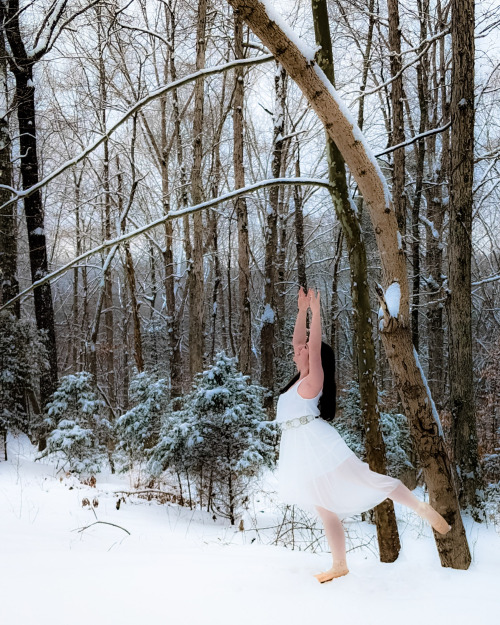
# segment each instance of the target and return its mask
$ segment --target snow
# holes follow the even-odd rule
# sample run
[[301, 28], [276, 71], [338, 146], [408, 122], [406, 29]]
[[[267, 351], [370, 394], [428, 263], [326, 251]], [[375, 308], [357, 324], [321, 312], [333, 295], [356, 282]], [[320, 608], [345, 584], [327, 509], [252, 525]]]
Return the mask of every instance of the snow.
[[261, 0], [262, 6], [263, 4], [270, 20], [276, 23], [278, 26], [301, 52], [310, 63], [313, 62], [318, 48], [309, 46], [286, 21], [282, 16], [275, 8], [276, 1], [272, 0]]
[[434, 239], [438, 240], [441, 238], [440, 237], [439, 233], [435, 227], [434, 222], [430, 221], [429, 219], [422, 215], [421, 214], [420, 218], [423, 223], [428, 226], [431, 231], [432, 235]]
[[422, 379], [427, 392], [427, 394], [430, 399], [432, 412], [434, 419], [437, 423], [440, 436], [444, 438], [443, 430], [439, 415], [435, 406], [435, 404], [430, 391], [427, 380], [422, 367], [419, 360], [418, 354], [415, 348], [413, 348], [415, 360], [418, 368], [419, 368]]
[[[185, 625], [256, 625], [300, 625], [324, 622], [329, 614], [332, 622], [344, 622], [350, 625], [421, 625], [424, 614], [432, 614], [433, 621], [458, 625], [492, 622], [497, 609], [497, 585], [500, 542], [494, 527], [464, 519], [474, 559], [469, 571], [441, 568], [431, 530], [419, 518], [396, 505], [402, 544], [401, 554], [394, 564], [379, 563], [374, 526], [354, 519], [347, 521], [350, 575], [321, 586], [312, 575], [330, 566], [328, 552], [313, 553], [271, 544], [274, 535], [268, 529], [280, 520], [275, 501], [275, 476], [267, 475], [244, 518], [245, 533], [221, 520], [212, 521], [212, 513], [130, 497], [116, 510], [117, 491], [131, 490], [130, 477], [100, 474], [94, 489], [62, 474], [57, 476], [53, 465], [32, 461], [36, 453], [25, 438], [8, 440], [9, 462], [0, 462], [0, 530], [3, 536], [0, 575], [2, 592], [1, 623], [31, 625], [88, 625], [90, 618], [108, 625], [181, 623]], [[83, 498], [98, 502], [98, 507], [82, 506]], [[119, 526], [100, 524], [78, 531], [97, 520]], [[252, 521], [258, 525], [259, 532], [252, 530]]]
[[264, 310], [263, 314], [261, 318], [262, 323], [265, 324], [263, 323], [273, 324], [275, 320], [275, 314], [269, 303], [267, 303]]
[[400, 299], [401, 295], [401, 291], [400, 286], [398, 282], [393, 282], [388, 288], [385, 293], [385, 299], [389, 312], [392, 317], [397, 318], [399, 313]]
[[40, 227], [38, 227], [32, 231], [31, 232], [32, 235], [40, 236], [44, 235], [44, 229]]

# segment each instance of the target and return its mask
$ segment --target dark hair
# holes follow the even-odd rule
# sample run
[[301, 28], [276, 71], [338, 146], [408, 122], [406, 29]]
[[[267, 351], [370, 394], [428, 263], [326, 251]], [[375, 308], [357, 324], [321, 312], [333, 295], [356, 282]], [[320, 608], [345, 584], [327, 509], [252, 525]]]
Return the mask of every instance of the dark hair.
[[[335, 357], [333, 349], [326, 343], [322, 341], [321, 346], [321, 358], [324, 375], [323, 392], [318, 405], [323, 420], [330, 422], [334, 420], [336, 409], [336, 393], [335, 370]], [[301, 373], [297, 373], [283, 388], [280, 392], [280, 394], [285, 392], [298, 381]]]

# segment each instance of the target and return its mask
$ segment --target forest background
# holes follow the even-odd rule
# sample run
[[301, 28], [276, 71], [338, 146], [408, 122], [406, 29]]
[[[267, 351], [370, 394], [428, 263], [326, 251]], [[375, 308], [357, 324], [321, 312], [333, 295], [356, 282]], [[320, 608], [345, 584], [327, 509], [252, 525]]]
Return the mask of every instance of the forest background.
[[[262, 400], [261, 420], [272, 419], [274, 397], [291, 375], [291, 344], [298, 284], [321, 289], [325, 338], [336, 350], [338, 393], [362, 405], [355, 429], [369, 431], [365, 414], [373, 410], [396, 414], [404, 411], [377, 328], [389, 301], [374, 286], [385, 282], [374, 230], [350, 168], [345, 178], [349, 205], [358, 222], [366, 255], [369, 296], [363, 313], [373, 329], [374, 359], [367, 364], [358, 329], [360, 289], [352, 270], [352, 248], [329, 181], [332, 159], [322, 126], [306, 97], [229, 5], [160, 0], [123, 3], [55, 0], [44, 2], [3, 2], [0, 73], [0, 269], [3, 305], [17, 297], [1, 316], [1, 441], [10, 430], [28, 433], [44, 452], [54, 432], [87, 450], [71, 457], [80, 460], [134, 447], [148, 455], [165, 433], [164, 413], [182, 413], [182, 398], [192, 395], [197, 373], [208, 373], [228, 356], [238, 359], [237, 370], [228, 365], [233, 383], [241, 372], [257, 384], [240, 405]], [[499, 8], [495, 2], [337, 0], [329, 3], [281, 3], [279, 9], [302, 42], [318, 41], [317, 5], [327, 6], [337, 89], [366, 138], [391, 189], [410, 286], [412, 340], [443, 427], [446, 450], [453, 463], [463, 506], [479, 510], [483, 485], [499, 480], [500, 269], [498, 220], [500, 136], [498, 113], [500, 79]], [[473, 101], [457, 97], [452, 79], [458, 35], [471, 27], [474, 35], [469, 73]], [[466, 108], [473, 139], [461, 157], [474, 173], [454, 181], [453, 115]], [[366, 376], [377, 383], [370, 407], [356, 389]], [[78, 403], [73, 421], [57, 410], [70, 396]], [[145, 426], [126, 445], [126, 420]], [[472, 441], [473, 455], [456, 453], [463, 438]], [[248, 422], [249, 437], [257, 441], [260, 425]], [[469, 198], [457, 217], [453, 197]], [[449, 286], [454, 268], [463, 273]], [[223, 198], [242, 187], [246, 193]], [[457, 427], [466, 412], [465, 431]], [[464, 306], [457, 314], [454, 297]], [[469, 343], [469, 358], [460, 350]]]

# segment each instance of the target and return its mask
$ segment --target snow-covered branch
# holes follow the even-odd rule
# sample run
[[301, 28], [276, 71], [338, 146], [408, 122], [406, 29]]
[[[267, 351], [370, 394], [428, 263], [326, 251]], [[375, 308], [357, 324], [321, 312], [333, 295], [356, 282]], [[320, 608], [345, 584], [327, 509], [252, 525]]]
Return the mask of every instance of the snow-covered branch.
[[154, 91], [138, 101], [131, 107], [113, 124], [101, 135], [76, 156], [67, 161], [36, 184], [25, 190], [13, 190], [16, 196], [0, 206], [0, 210], [12, 204], [22, 197], [27, 197], [37, 190], [41, 189], [68, 169], [74, 166], [86, 158], [111, 136], [123, 124], [138, 111], [148, 104], [169, 92], [194, 81], [201, 76], [205, 77], [227, 71], [239, 66], [253, 66], [274, 60], [273, 55], [269, 55], [246, 59], [240, 59], [210, 68], [204, 69], [177, 80]]
[[33, 47], [31, 50], [27, 50], [27, 56], [31, 59], [38, 59], [45, 54], [49, 47], [52, 36], [57, 25], [66, 7], [68, 0], [55, 0], [55, 1], [47, 13], [35, 37]]
[[428, 51], [430, 47], [435, 40], [444, 36], [450, 32], [449, 27], [439, 33], [425, 40], [418, 45], [419, 49], [423, 43], [424, 45], [422, 51], [413, 59], [404, 65], [399, 72], [386, 81], [369, 91], [364, 91], [355, 99], [358, 100], [364, 97], [376, 93], [385, 87], [391, 84], [394, 80], [398, 78], [410, 67], [418, 62]]
[[377, 157], [377, 158], [392, 152], [400, 148], [408, 146], [412, 144], [421, 139], [443, 132], [448, 129], [451, 125], [451, 121], [443, 126], [429, 130], [425, 132], [414, 136], [410, 139], [406, 141], [390, 147], [374, 155]]
[[278, 185], [312, 185], [332, 189], [328, 180], [303, 177], [298, 178], [277, 178], [265, 180], [243, 187], [197, 205], [180, 210], [171, 212], [167, 215], [136, 229], [111, 240], [105, 241], [100, 245], [84, 253], [37, 281], [0, 307], [0, 311], [9, 307], [26, 296], [36, 288], [58, 277], [73, 267], [77, 266], [83, 261], [89, 257], [137, 237], [168, 221], [198, 212], [258, 190]]

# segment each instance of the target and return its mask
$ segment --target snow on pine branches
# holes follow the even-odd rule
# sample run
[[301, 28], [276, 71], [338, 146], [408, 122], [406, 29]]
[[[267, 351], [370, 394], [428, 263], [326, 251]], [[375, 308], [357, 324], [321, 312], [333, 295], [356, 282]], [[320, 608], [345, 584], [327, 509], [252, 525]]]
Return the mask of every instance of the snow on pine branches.
[[47, 417], [45, 422], [51, 432], [48, 436], [46, 449], [39, 455], [40, 459], [49, 455], [55, 455], [61, 463], [59, 467], [79, 474], [99, 472], [108, 457], [107, 446], [111, 433], [111, 425], [105, 415], [105, 403], [96, 395], [91, 374], [85, 371], [63, 377], [58, 388], [46, 406]]
[[150, 472], [157, 476], [168, 469], [176, 474], [180, 485], [184, 482], [190, 491], [193, 480], [199, 503], [216, 514], [230, 519], [233, 524], [238, 510], [245, 501], [251, 481], [257, 476], [263, 466], [272, 467], [274, 460], [273, 440], [275, 429], [274, 424], [268, 421], [262, 405], [263, 388], [248, 382], [249, 378], [238, 371], [236, 361], [220, 351], [212, 367], [196, 376], [191, 393], [184, 398], [182, 408], [170, 413], [163, 424], [159, 442], [152, 451], [149, 463]]
[[157, 443], [161, 425], [167, 411], [167, 384], [165, 379], [158, 379], [154, 373], [142, 372], [135, 375], [131, 381], [129, 388], [129, 394], [131, 402], [136, 405], [118, 418], [115, 428], [117, 440], [117, 452], [123, 452], [126, 459], [123, 469], [128, 470], [134, 462], [141, 462], [145, 457], [147, 451]]
[[23, 319], [17, 319], [10, 311], [0, 312], [0, 432], [19, 431], [31, 435], [33, 429], [40, 424], [30, 419], [29, 411], [30, 397], [37, 397], [40, 375], [48, 368], [47, 353], [42, 335], [30, 321]]

